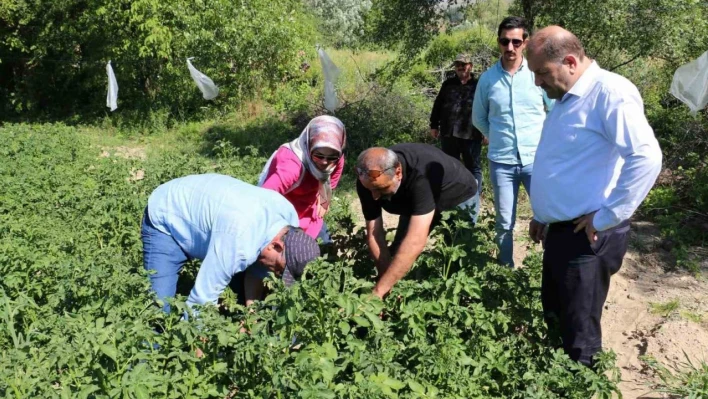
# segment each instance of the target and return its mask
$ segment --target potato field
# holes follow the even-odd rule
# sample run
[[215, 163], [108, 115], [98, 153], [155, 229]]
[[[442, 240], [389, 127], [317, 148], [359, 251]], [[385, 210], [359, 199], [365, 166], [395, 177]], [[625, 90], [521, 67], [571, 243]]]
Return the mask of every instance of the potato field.
[[[606, 398], [616, 390], [617, 375], [612, 354], [604, 354], [598, 374], [569, 360], [556, 346], [558, 338], [544, 326], [540, 303], [540, 254], [532, 252], [523, 268], [512, 271], [495, 265], [489, 256], [494, 221], [483, 214], [477, 228], [451, 214], [436, 231], [433, 245], [383, 303], [370, 297], [375, 270], [367, 255], [361, 229], [357, 231], [347, 200], [338, 197], [329, 221], [338, 250], [310, 267], [303, 282], [287, 291], [279, 280], [270, 278], [271, 295], [248, 310], [236, 304], [232, 293], [225, 294], [220, 307], [204, 308], [199, 318], [181, 321], [185, 297], [177, 297], [172, 314], [165, 316], [151, 298], [147, 276], [143, 269], [139, 225], [148, 194], [161, 183], [182, 175], [214, 171], [254, 182], [267, 155], [252, 147], [238, 148], [222, 141], [213, 150], [200, 152], [170, 149], [152, 152], [145, 157], [121, 157], [99, 146], [79, 129], [60, 125], [8, 125], [0, 129], [3, 145], [0, 149], [0, 334], [0, 396], [7, 398], [550, 398]], [[186, 266], [182, 278], [187, 294], [197, 265]]]

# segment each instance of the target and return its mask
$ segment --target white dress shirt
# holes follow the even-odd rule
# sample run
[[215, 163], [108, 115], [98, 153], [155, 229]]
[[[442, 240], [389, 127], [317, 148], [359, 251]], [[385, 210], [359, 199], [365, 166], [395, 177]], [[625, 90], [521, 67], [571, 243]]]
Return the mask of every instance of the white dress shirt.
[[608, 229], [631, 217], [653, 185], [661, 169], [662, 154], [653, 132], [644, 114], [643, 101], [637, 88], [626, 78], [602, 69], [593, 61], [570, 90], [556, 104], [545, 120], [541, 138], [535, 158], [532, 178], [531, 203], [535, 219], [543, 223], [549, 223], [572, 220], [586, 214], [597, 211], [592, 222], [596, 230], [601, 231]]

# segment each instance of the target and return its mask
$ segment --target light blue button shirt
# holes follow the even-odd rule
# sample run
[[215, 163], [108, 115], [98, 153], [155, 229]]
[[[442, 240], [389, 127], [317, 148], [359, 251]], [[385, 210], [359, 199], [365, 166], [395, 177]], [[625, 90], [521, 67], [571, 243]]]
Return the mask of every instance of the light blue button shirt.
[[534, 84], [534, 75], [528, 68], [526, 59], [523, 59], [522, 64], [513, 76], [503, 68], [500, 60], [482, 74], [477, 85], [473, 105], [472, 123], [489, 139], [488, 156], [490, 160], [498, 163], [515, 165], [519, 163], [519, 155], [522, 166], [533, 163], [546, 114], [546, 109], [551, 109], [554, 102], [546, 97], [545, 92]]
[[262, 249], [286, 226], [299, 226], [298, 216], [290, 202], [277, 192], [251, 185], [229, 176], [213, 174], [187, 176], [170, 181], [160, 186], [153, 192], [148, 201], [148, 211], [151, 222], [160, 231], [173, 237], [178, 244], [190, 257], [203, 260], [187, 303], [188, 305], [214, 303], [229, 283], [233, 275], [244, 270], [256, 261]]

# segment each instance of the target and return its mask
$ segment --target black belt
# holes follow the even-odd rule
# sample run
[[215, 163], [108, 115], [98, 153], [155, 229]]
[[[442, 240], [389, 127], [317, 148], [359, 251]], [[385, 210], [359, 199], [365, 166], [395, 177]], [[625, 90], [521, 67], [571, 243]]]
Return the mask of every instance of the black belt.
[[571, 220], [569, 221], [565, 221], [550, 223], [548, 227], [550, 232], [550, 230], [559, 230], [568, 229], [572, 227], [573, 228], [575, 227], [575, 223]]
[[[560, 230], [573, 228], [574, 229], [576, 225], [572, 219], [568, 221], [555, 222], [549, 224], [549, 230]], [[624, 220], [617, 225], [607, 230], [618, 229], [627, 226], [630, 224], [629, 220]]]

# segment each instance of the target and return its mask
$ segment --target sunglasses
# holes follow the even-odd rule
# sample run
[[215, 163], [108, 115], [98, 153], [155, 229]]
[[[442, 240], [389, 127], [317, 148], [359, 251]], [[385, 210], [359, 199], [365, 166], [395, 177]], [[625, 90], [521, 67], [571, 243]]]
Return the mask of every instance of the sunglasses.
[[363, 177], [364, 175], [368, 175], [368, 176], [371, 180], [375, 180], [376, 179], [380, 176], [386, 171], [394, 168], [395, 167], [390, 167], [383, 170], [370, 170], [362, 169], [358, 167], [356, 167], [356, 171], [358, 175], [358, 176]]
[[520, 47], [523, 43], [523, 39], [516, 39], [500, 38], [499, 37], [498, 42], [501, 46], [507, 47], [511, 42], [513, 46], [515, 48], [516, 48]]
[[311, 153], [311, 157], [315, 160], [319, 162], [326, 162], [324, 161], [331, 162], [335, 162], [339, 160], [341, 158], [341, 154], [337, 155], [327, 156], [316, 153]]

